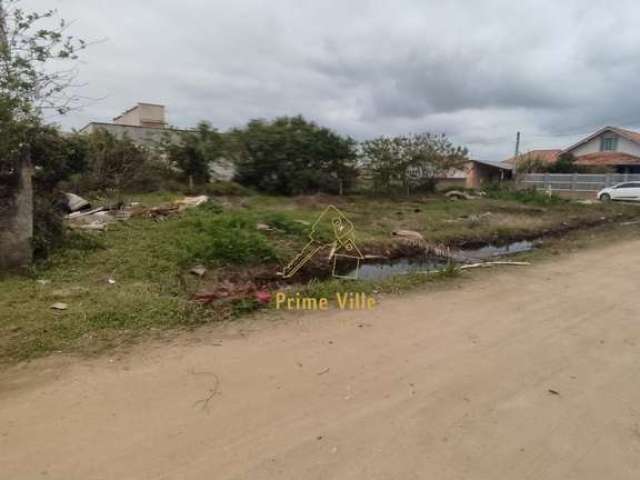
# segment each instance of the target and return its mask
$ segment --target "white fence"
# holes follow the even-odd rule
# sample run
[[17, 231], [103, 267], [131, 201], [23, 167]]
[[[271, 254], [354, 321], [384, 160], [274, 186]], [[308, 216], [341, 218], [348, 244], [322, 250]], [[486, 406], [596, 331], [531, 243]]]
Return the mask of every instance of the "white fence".
[[635, 181], [640, 182], [640, 174], [547, 174], [543, 173], [535, 174], [523, 174], [518, 176], [518, 182], [524, 187], [555, 191], [568, 192], [597, 192], [603, 188], [623, 182], [630, 181]]

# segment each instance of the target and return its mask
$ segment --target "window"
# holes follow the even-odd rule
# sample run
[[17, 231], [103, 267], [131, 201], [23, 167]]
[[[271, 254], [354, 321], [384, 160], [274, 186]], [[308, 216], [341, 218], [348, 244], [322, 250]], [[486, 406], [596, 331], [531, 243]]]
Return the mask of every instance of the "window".
[[610, 137], [602, 137], [601, 140], [601, 151], [615, 151], [617, 150], [618, 138], [613, 136], [608, 136]]

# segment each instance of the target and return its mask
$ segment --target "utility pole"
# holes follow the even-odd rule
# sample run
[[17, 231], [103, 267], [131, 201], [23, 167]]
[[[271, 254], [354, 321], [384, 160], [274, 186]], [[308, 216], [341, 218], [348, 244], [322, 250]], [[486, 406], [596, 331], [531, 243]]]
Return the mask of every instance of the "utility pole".
[[514, 160], [512, 172], [514, 178], [517, 172], [517, 164], [520, 148], [520, 139], [521, 135], [520, 131], [517, 131], [516, 137], [516, 141], [514, 155]]

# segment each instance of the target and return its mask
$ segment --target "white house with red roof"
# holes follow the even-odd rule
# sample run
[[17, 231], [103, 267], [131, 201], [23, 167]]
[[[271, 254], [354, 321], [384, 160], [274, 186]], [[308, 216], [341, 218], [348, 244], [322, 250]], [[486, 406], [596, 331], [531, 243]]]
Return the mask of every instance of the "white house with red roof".
[[[640, 133], [622, 128], [607, 126], [582, 139], [578, 142], [564, 149], [533, 150], [518, 156], [518, 161], [537, 158], [547, 163], [554, 163], [562, 153], [571, 153], [576, 159], [576, 164], [587, 166], [599, 166], [608, 167], [617, 173], [640, 173]], [[511, 165], [515, 163], [515, 157], [504, 162]]]
[[605, 167], [616, 173], [640, 173], [640, 133], [622, 128], [607, 126], [582, 139], [578, 142], [564, 149], [535, 149], [501, 162], [495, 162], [471, 160], [467, 173], [466, 186], [470, 188], [478, 188], [484, 183], [496, 181], [506, 178], [511, 178], [514, 165], [527, 160], [537, 159], [549, 164], [554, 163], [562, 153], [571, 153], [576, 159], [576, 164], [587, 166], [598, 166]]

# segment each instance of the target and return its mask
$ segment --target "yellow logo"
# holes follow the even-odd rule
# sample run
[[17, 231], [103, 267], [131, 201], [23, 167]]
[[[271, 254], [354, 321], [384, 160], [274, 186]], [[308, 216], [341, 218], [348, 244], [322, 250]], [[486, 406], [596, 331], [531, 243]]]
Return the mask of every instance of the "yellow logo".
[[[333, 261], [332, 276], [337, 278], [352, 279], [358, 279], [360, 262], [364, 257], [357, 246], [354, 227], [351, 221], [338, 209], [334, 205], [329, 205], [316, 220], [312, 226], [309, 235], [309, 241], [298, 254], [286, 265], [281, 273], [283, 278], [291, 278], [309, 261], [322, 250], [326, 248], [331, 249], [327, 261]], [[351, 262], [354, 268], [351, 275], [341, 275], [337, 270], [338, 262]], [[323, 239], [323, 231], [333, 232], [329, 239]]]

